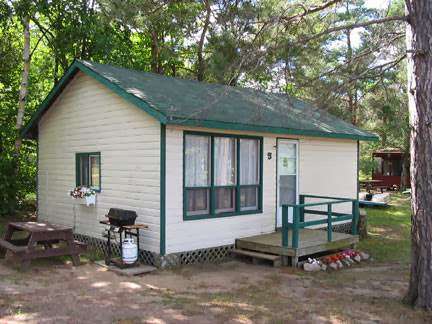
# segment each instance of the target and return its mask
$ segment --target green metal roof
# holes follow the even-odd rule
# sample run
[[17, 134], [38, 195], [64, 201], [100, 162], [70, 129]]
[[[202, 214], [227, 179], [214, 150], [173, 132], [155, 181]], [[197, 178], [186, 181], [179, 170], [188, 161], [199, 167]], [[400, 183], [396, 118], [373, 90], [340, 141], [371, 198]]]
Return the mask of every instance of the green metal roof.
[[376, 135], [362, 130], [318, 108], [297, 99], [285, 95], [268, 93], [251, 89], [214, 84], [164, 76], [157, 74], [132, 70], [113, 66], [85, 61], [75, 60], [62, 78], [43, 102], [23, 131], [23, 135], [28, 138], [36, 138], [37, 122], [77, 71], [81, 71], [101, 82], [119, 95], [156, 118], [163, 124], [194, 126], [232, 130], [242, 130], [284, 134], [364, 140], [378, 140]]

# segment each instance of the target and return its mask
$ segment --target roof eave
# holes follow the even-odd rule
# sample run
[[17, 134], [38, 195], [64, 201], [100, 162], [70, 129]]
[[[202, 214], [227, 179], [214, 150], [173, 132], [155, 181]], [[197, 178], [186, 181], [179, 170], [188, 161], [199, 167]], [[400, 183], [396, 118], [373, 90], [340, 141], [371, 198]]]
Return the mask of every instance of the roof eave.
[[377, 141], [380, 139], [377, 135], [370, 133], [364, 135], [318, 131], [287, 128], [280, 127], [264, 126], [245, 124], [225, 122], [208, 120], [186, 119], [184, 118], [172, 117], [167, 120], [167, 125], [174, 125], [194, 127], [202, 127], [227, 130], [251, 131], [268, 133], [304, 136], [327, 138], [356, 140], [367, 141]]

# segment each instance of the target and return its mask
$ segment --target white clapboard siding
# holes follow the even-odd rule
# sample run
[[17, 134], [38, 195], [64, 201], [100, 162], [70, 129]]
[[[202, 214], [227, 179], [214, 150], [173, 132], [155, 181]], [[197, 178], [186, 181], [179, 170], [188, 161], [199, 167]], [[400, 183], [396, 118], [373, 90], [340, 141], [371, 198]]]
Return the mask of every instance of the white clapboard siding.
[[[263, 200], [263, 213], [210, 219], [183, 221], [183, 130], [168, 126], [166, 132], [166, 227], [166, 245], [167, 253], [171, 253], [211, 247], [232, 244], [236, 238], [271, 232], [275, 225], [275, 191], [274, 160], [268, 160], [263, 156], [264, 169], [263, 186], [264, 195]], [[264, 138], [264, 152], [274, 151], [275, 138]], [[208, 129], [204, 131], [214, 131]]]
[[[79, 72], [69, 84], [53, 105], [42, 118], [39, 124], [39, 154], [38, 187], [39, 219], [74, 227], [75, 232], [100, 238], [103, 228], [99, 223], [111, 207], [136, 210], [138, 216], [137, 222], [149, 224], [149, 231], [143, 231], [141, 239], [142, 248], [159, 253], [160, 241], [160, 123], [123, 99], [91, 77]], [[97, 194], [96, 207], [87, 207], [75, 204], [73, 199], [68, 196], [68, 191], [75, 187], [75, 152], [101, 152], [101, 174], [102, 192]]]
[[[357, 198], [357, 144], [355, 141], [302, 138], [304, 139], [300, 139], [299, 156], [299, 192], [307, 194], [348, 198]], [[340, 212], [351, 213], [352, 209], [351, 203], [333, 204], [333, 211]], [[305, 220], [312, 220], [325, 217], [316, 215], [307, 215]], [[309, 209], [327, 210], [327, 206]], [[308, 199], [306, 202], [318, 202], [323, 200]]]
[[[205, 128], [185, 128], [168, 126], [166, 133], [167, 165], [166, 182], [166, 248], [168, 253], [218, 246], [228, 244], [233, 244], [236, 238], [271, 232], [275, 230], [276, 209], [276, 137], [284, 137], [299, 140], [299, 193], [341, 197], [356, 198], [357, 190], [357, 141], [321, 138], [297, 137], [290, 135], [282, 136], [260, 133], [233, 131], [223, 131]], [[255, 135], [264, 137], [263, 168], [263, 213], [254, 215], [244, 215], [211, 219], [183, 221], [183, 133], [185, 129], [205, 132]], [[351, 211], [349, 205], [335, 207], [335, 211]], [[311, 220], [321, 216], [308, 216], [305, 220]], [[269, 161], [266, 155], [271, 152], [273, 158]]]

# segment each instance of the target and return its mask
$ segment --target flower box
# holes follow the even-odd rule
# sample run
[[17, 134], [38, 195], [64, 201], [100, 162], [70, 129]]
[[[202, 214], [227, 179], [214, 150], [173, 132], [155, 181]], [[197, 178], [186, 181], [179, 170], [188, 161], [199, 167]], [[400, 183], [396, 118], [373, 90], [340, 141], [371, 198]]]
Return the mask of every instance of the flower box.
[[87, 196], [83, 198], [78, 198], [74, 199], [74, 202], [79, 205], [85, 205], [88, 207], [93, 205], [94, 207], [96, 204], [96, 195], [90, 195], [92, 196]]
[[70, 190], [69, 194], [74, 200], [76, 204], [85, 205], [88, 207], [91, 206], [95, 206], [96, 204], [96, 193], [93, 189], [85, 187], [75, 187], [71, 192]]

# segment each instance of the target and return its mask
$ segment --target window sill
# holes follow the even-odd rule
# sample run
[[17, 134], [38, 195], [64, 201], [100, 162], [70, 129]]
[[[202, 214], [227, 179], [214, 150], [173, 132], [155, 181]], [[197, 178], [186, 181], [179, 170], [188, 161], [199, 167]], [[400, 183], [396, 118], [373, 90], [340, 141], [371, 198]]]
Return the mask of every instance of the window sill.
[[217, 219], [227, 217], [233, 217], [245, 215], [259, 214], [263, 214], [262, 210], [246, 210], [248, 211], [234, 212], [228, 212], [211, 215], [210, 214], [200, 215], [191, 215], [189, 216], [183, 215], [183, 220], [186, 221], [200, 220], [207, 219]]

